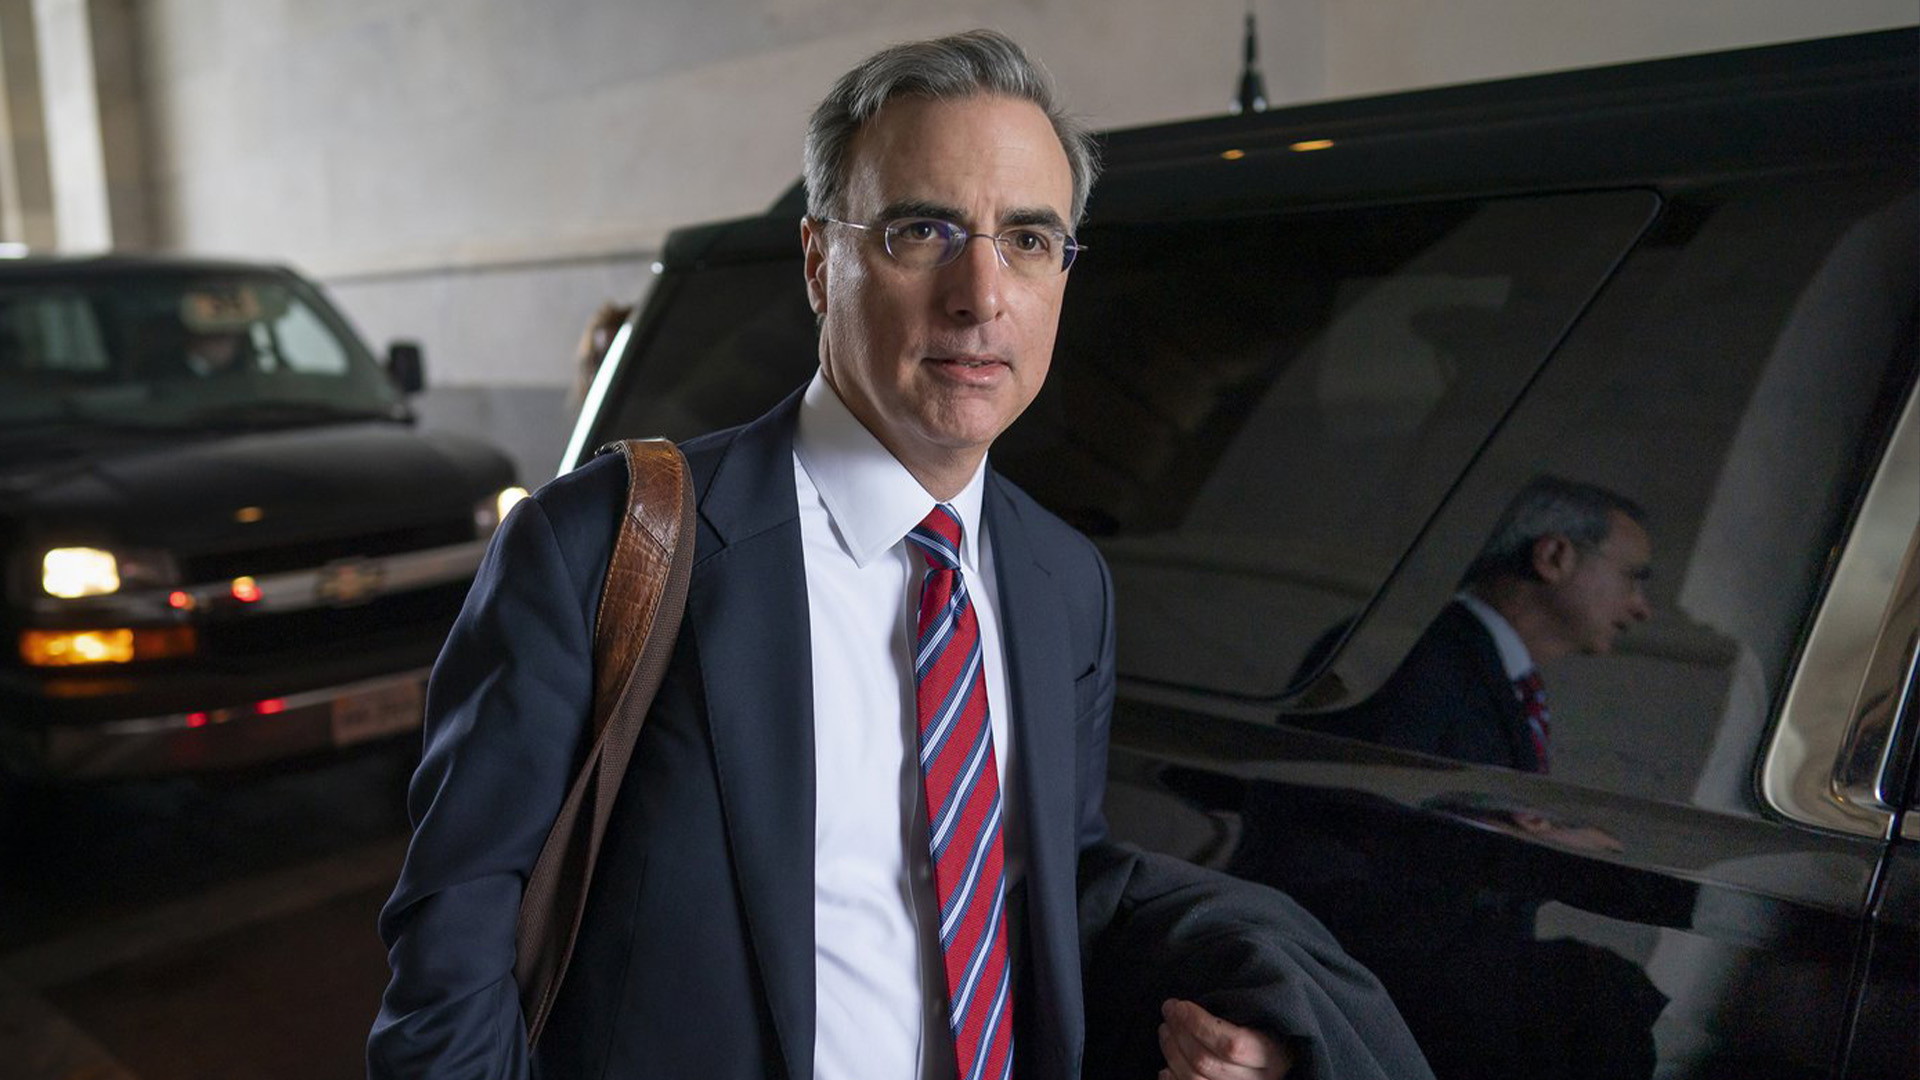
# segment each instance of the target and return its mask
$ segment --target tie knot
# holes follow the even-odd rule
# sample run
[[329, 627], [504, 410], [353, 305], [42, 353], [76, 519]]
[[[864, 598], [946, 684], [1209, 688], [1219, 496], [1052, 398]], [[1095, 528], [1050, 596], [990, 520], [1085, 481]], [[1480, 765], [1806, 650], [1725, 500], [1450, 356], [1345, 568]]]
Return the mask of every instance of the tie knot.
[[950, 505], [942, 503], [935, 506], [921, 523], [909, 532], [907, 538], [920, 552], [930, 568], [954, 570], [959, 568], [959, 553], [963, 530], [959, 515]]

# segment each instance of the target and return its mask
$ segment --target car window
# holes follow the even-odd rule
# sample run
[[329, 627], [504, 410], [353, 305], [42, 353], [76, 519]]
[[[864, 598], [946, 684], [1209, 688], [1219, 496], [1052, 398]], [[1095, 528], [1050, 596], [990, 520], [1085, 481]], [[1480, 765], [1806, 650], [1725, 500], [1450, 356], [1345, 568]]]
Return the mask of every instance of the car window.
[[348, 353], [341, 341], [308, 305], [295, 298], [288, 305], [284, 315], [271, 323], [256, 324], [253, 330], [258, 348], [272, 353], [287, 369], [298, 372], [339, 376], [347, 373], [350, 367]]
[[996, 464], [1042, 502], [1097, 539], [1112, 568], [1118, 599], [1120, 671], [1129, 678], [1252, 698], [1279, 698], [1319, 637], [1367, 603], [1486, 437], [1651, 217], [1657, 201], [1645, 192], [1627, 191], [1256, 217], [1118, 223], [1087, 230], [1088, 258], [1072, 272], [1053, 371], [1041, 397], [994, 449]]
[[[1639, 503], [1651, 552], [1644, 622], [1615, 608], [1615, 625], [1542, 667], [1551, 715], [1551, 772], [1572, 782], [1741, 813], [1755, 812], [1754, 771], [1759, 748], [1848, 521], [1913, 377], [1917, 282], [1913, 237], [1920, 228], [1912, 189], [1884, 179], [1830, 178], [1701, 189], [1677, 199], [1533, 386], [1330, 668], [1331, 698], [1353, 704], [1325, 712], [1298, 711], [1288, 721], [1363, 738], [1379, 717], [1368, 703], [1394, 697], [1396, 665], [1429, 655], [1444, 622], [1460, 626], [1456, 589], [1515, 494], [1543, 476], [1596, 486]], [[1448, 756], [1493, 760], [1441, 747]]]
[[627, 350], [614, 397], [599, 417], [589, 448], [618, 438], [660, 436], [682, 439], [747, 422], [761, 414], [807, 380], [818, 365], [814, 316], [806, 300], [797, 241], [791, 258], [701, 268], [697, 273], [664, 279], [650, 302], [646, 336]]
[[401, 407], [399, 395], [369, 355], [303, 283], [280, 275], [129, 270], [75, 275], [67, 280], [37, 281], [25, 275], [0, 287], [0, 413], [23, 439], [60, 427], [79, 432], [94, 424], [192, 429], [212, 424], [296, 423], [348, 415], [390, 415]]
[[23, 376], [35, 370], [85, 376], [104, 372], [111, 362], [94, 311], [80, 294], [53, 292], [36, 304], [12, 304], [0, 308], [0, 375]]

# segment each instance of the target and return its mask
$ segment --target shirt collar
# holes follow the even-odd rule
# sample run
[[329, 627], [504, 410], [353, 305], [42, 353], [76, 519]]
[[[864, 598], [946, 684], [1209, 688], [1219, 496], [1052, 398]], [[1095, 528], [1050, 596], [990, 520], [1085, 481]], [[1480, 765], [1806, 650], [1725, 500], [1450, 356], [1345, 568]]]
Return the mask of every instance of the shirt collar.
[[[934, 509], [935, 500], [912, 475], [847, 408], [821, 372], [816, 373], [802, 397], [794, 443], [795, 456], [819, 492], [838, 537], [856, 565], [863, 568], [897, 544]], [[950, 503], [963, 521], [962, 564], [977, 573], [978, 534], [983, 500], [985, 458], [966, 486]]]
[[1534, 669], [1535, 665], [1527, 648], [1514, 627], [1494, 608], [1476, 596], [1464, 591], [1456, 595], [1456, 599], [1486, 627], [1498, 650], [1504, 670], [1509, 680], [1516, 680]]

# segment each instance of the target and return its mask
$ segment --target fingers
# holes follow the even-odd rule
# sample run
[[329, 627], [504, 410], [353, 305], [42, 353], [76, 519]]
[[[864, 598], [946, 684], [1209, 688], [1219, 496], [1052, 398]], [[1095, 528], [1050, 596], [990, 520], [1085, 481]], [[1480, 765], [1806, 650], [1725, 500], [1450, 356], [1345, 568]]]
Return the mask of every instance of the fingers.
[[1162, 1080], [1274, 1080], [1285, 1076], [1293, 1058], [1285, 1045], [1262, 1032], [1236, 1025], [1217, 1017], [1193, 1002], [1170, 1000], [1163, 1004], [1159, 1040], [1168, 1068], [1162, 1072]]

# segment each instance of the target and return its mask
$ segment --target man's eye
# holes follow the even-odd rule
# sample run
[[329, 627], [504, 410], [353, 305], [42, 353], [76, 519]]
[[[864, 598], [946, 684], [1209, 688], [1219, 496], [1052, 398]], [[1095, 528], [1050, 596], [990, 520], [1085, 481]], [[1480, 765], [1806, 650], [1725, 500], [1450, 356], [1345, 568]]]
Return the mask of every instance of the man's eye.
[[897, 239], [916, 244], [943, 241], [946, 229], [944, 223], [929, 219], [911, 219], [904, 221], [896, 222], [890, 230]]
[[1016, 229], [1008, 231], [1005, 235], [1013, 250], [1026, 254], [1044, 255], [1049, 252], [1053, 244], [1053, 237], [1044, 231], [1031, 229]]

